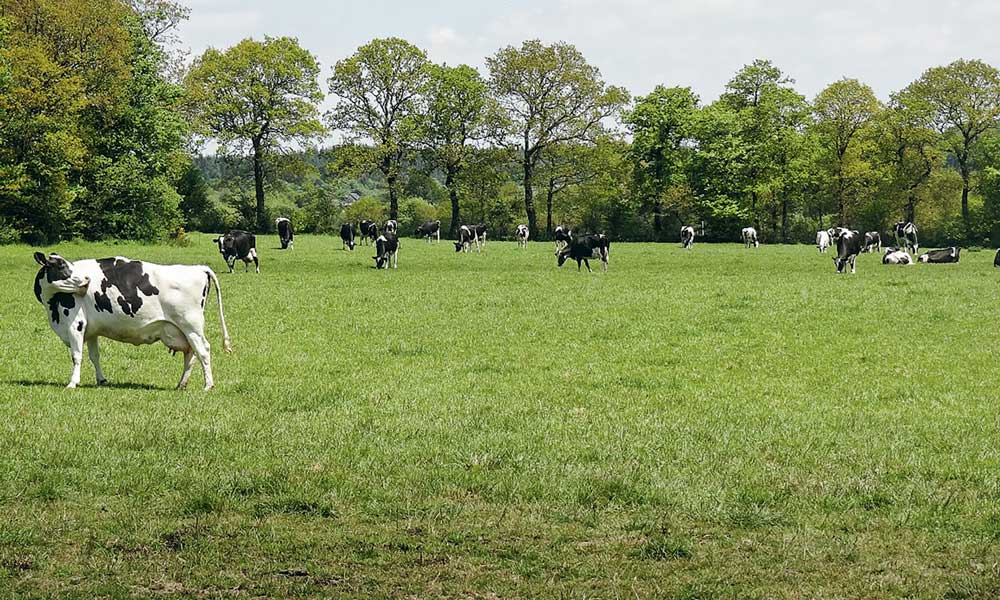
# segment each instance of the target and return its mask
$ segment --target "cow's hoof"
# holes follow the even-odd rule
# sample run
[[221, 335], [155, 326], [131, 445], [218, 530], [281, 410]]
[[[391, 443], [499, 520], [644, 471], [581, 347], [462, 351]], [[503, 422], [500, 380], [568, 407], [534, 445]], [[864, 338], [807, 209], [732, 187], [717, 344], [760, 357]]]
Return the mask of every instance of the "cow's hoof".
[[110, 385], [108, 380], [106, 379], [102, 379], [97, 381], [97, 385], [100, 387], [106, 387]]
[[210, 391], [212, 388], [213, 390], [214, 385], [207, 385], [204, 387], [204, 391]]
[[77, 387], [77, 383], [70, 382], [66, 387], [66, 389], [74, 389]]

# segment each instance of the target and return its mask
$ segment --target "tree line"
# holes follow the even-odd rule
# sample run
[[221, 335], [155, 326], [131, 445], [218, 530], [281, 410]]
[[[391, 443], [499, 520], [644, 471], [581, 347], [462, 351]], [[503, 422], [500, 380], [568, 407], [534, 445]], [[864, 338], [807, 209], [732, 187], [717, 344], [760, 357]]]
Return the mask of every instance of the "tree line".
[[[396, 218], [407, 228], [427, 219], [442, 219], [452, 234], [462, 222], [485, 222], [501, 237], [526, 221], [537, 239], [561, 223], [623, 239], [674, 241], [681, 224], [692, 224], [709, 239], [731, 240], [749, 223], [769, 242], [808, 242], [818, 230], [837, 224], [884, 232], [894, 220], [914, 220], [929, 241], [968, 244], [1000, 244], [1000, 73], [978, 59], [929, 68], [918, 79], [881, 102], [864, 82], [848, 78], [833, 82], [810, 100], [796, 91], [794, 79], [768, 60], [754, 60], [732, 76], [719, 99], [707, 104], [688, 87], [660, 85], [642, 97], [608, 84], [572, 43], [529, 40], [485, 58], [485, 74], [468, 65], [434, 64], [418, 46], [399, 38], [374, 39], [324, 72], [315, 56], [288, 36], [243, 41], [227, 49], [209, 49], [185, 66], [176, 48], [176, 29], [189, 12], [170, 0], [0, 0], [0, 242], [48, 243], [74, 237], [160, 239], [185, 228], [212, 231], [240, 227], [266, 233], [277, 215], [291, 216], [300, 231], [334, 232], [343, 220]], [[218, 148], [213, 156], [194, 155], [206, 140]], [[319, 110], [328, 94], [333, 108]]]

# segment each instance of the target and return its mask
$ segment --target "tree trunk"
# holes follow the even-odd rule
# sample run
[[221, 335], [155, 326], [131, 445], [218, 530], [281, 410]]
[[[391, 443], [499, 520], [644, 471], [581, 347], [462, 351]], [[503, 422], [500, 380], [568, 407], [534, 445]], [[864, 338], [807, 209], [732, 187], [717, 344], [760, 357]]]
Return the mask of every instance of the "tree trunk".
[[546, 232], [548, 238], [552, 238], [553, 232], [553, 202], [555, 190], [555, 183], [554, 179], [550, 177], [548, 183], [546, 203]]
[[391, 175], [387, 177], [387, 181], [389, 188], [389, 194], [390, 206], [389, 219], [395, 220], [398, 219], [398, 204], [397, 189], [396, 189], [398, 178], [396, 175]]
[[963, 184], [961, 204], [961, 210], [966, 236], [966, 242], [971, 241], [972, 235], [972, 226], [970, 217], [968, 200], [970, 191], [970, 175], [966, 160], [962, 160], [960, 167]]
[[451, 204], [451, 222], [449, 232], [451, 238], [457, 238], [459, 228], [461, 224], [459, 201], [455, 179], [458, 170], [454, 165], [449, 165], [446, 170], [446, 177], [445, 184], [449, 192], [449, 196]]
[[537, 218], [533, 198], [532, 180], [534, 164], [530, 155], [526, 155], [523, 161], [524, 187], [524, 196], [525, 206], [528, 222], [529, 231], [534, 232], [538, 231], [537, 226]]
[[760, 221], [758, 217], [757, 210], [757, 204], [758, 198], [757, 193], [754, 189], [751, 193], [751, 221], [756, 230], [761, 231]]
[[264, 176], [263, 153], [260, 140], [253, 140], [253, 166], [254, 176], [256, 205], [255, 210], [257, 233], [265, 233], [268, 225], [265, 210]]

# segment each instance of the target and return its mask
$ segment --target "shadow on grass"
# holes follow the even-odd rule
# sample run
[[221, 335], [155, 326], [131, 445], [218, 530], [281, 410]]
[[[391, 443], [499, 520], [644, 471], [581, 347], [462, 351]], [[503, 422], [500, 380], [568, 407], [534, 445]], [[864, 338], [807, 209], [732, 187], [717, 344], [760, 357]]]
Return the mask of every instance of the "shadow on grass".
[[[77, 388], [102, 388], [132, 390], [161, 391], [168, 391], [176, 388], [170, 387], [159, 387], [148, 384], [132, 383], [113, 383], [100, 386], [93, 384], [80, 384]], [[3, 382], [7, 384], [24, 387], [40, 387], [65, 388], [66, 384], [50, 381], [28, 380], [20, 379], [22, 380], [8, 380]]]

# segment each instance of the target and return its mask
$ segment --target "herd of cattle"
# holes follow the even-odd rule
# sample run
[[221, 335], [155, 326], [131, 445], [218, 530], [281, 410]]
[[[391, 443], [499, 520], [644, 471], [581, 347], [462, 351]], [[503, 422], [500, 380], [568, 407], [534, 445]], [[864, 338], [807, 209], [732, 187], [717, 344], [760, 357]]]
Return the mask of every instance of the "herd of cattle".
[[[196, 357], [203, 367], [206, 390], [213, 388], [210, 345], [204, 331], [204, 309], [211, 286], [215, 288], [225, 351], [231, 352], [231, 342], [226, 325], [219, 281], [208, 266], [161, 265], [119, 257], [71, 262], [54, 253], [47, 256], [37, 251], [33, 257], [40, 267], [34, 282], [34, 295], [46, 310], [51, 327], [70, 350], [73, 366], [68, 388], [79, 385], [84, 344], [93, 363], [98, 385], [108, 384], [100, 365], [98, 338], [103, 337], [136, 345], [161, 342], [173, 353], [183, 353], [183, 371], [177, 388], [186, 388]], [[356, 238], [375, 247], [375, 268], [398, 267], [398, 222], [389, 219], [381, 229], [372, 220], [343, 225], [340, 232], [344, 249], [354, 251]], [[839, 227], [817, 232], [816, 244], [821, 254], [835, 246], [837, 254], [833, 259], [838, 273], [844, 273], [848, 266], [853, 274], [858, 254], [883, 251], [879, 232], [866, 233]], [[559, 225], [553, 234], [558, 267], [571, 259], [591, 270], [589, 259], [599, 259], [607, 272], [611, 242], [605, 234], [574, 235], [570, 229]], [[231, 273], [237, 260], [260, 271], [255, 235], [236, 230], [214, 239]], [[884, 249], [883, 264], [912, 264], [919, 247], [916, 227], [911, 222], [898, 222], [892, 230], [897, 246]], [[479, 253], [486, 244], [487, 230], [484, 224], [460, 226], [455, 246], [456, 252], [470, 252], [473, 245]], [[961, 249], [953, 247], [924, 253], [917, 258], [918, 263], [958, 263]], [[292, 221], [283, 217], [275, 220], [282, 249], [294, 250]], [[416, 236], [440, 241], [441, 221], [428, 221], [416, 228]], [[740, 234], [747, 249], [760, 246], [756, 229], [747, 226]], [[520, 249], [526, 247], [531, 233], [526, 225], [518, 225], [514, 236]], [[690, 250], [697, 234], [693, 226], [681, 228], [682, 247]], [[1000, 268], [1000, 250], [993, 264]]]

